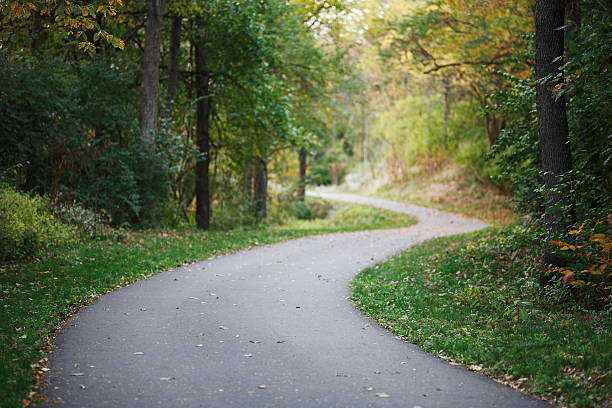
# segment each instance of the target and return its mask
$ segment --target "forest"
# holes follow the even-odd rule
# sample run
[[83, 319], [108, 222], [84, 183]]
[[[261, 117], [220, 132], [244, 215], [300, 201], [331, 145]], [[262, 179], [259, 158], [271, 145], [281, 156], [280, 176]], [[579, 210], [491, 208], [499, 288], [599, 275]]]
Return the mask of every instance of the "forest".
[[[36, 405], [51, 333], [71, 312], [108, 291], [181, 264], [245, 248], [318, 233], [399, 227], [415, 221], [395, 214], [308, 197], [308, 191], [346, 192], [425, 206], [477, 218], [493, 226], [483, 231], [424, 245], [418, 259], [408, 252], [380, 267], [388, 272], [367, 270], [353, 282], [353, 302], [382, 325], [444, 359], [462, 364], [560, 406], [606, 407], [610, 400], [610, 334], [612, 222], [612, 107], [612, 4], [601, 0], [0, 0], [0, 284], [1, 400], [10, 401], [6, 407]], [[442, 316], [430, 334], [412, 334], [407, 325], [433, 321], [431, 316], [414, 316], [390, 303], [397, 296], [377, 282], [404, 282], [403, 271], [423, 266], [424, 279], [441, 287], [464, 277], [455, 289], [466, 306], [466, 317], [452, 317], [470, 329], [469, 313], [484, 313], [473, 333], [504, 326], [494, 338], [511, 337], [491, 356], [482, 356], [483, 339], [459, 340]], [[529, 341], [539, 358], [554, 344], [548, 371], [522, 357]]]

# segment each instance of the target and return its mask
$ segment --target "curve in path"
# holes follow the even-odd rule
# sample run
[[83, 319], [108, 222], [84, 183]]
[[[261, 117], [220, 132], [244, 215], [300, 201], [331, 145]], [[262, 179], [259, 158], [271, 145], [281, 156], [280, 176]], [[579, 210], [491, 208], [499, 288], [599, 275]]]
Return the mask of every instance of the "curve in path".
[[43, 393], [48, 399], [43, 406], [84, 407], [383, 407], [484, 407], [544, 407], [548, 405], [481, 376], [424, 353], [417, 347], [399, 340], [362, 315], [349, 300], [349, 282], [360, 270], [380, 262], [404, 248], [433, 237], [475, 230], [486, 225], [480, 221], [424, 208], [354, 196], [325, 194], [326, 198], [361, 203], [412, 214], [419, 218], [419, 224], [404, 229], [336, 234], [304, 238], [262, 247], [196, 263], [165, 272], [105, 295], [76, 314], [55, 337]]

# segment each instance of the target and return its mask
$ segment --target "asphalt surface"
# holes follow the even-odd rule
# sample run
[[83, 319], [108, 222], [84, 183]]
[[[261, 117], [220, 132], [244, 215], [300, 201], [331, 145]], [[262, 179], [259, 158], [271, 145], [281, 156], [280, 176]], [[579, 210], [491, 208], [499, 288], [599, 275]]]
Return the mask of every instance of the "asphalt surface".
[[337, 234], [304, 238], [262, 247], [185, 266], [162, 273], [107, 294], [81, 310], [56, 334], [43, 394], [48, 398], [45, 407], [352, 407], [462, 407], [508, 407], [525, 408], [550, 406], [480, 375], [447, 363], [423, 352], [416, 346], [403, 342], [362, 315], [349, 300], [349, 284], [354, 275], [364, 268], [380, 262], [402, 249], [432, 237], [476, 230], [486, 225], [480, 221], [413, 206], [352, 196], [325, 195], [330, 198], [363, 203], [413, 214], [419, 218], [419, 224], [405, 229]]

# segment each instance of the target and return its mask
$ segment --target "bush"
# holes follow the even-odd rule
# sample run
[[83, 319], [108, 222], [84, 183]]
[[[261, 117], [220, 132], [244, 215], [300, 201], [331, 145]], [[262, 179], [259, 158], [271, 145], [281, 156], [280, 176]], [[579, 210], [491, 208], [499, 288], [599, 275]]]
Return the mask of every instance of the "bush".
[[63, 224], [53, 216], [49, 208], [49, 199], [22, 193], [3, 186], [0, 190], [0, 260], [7, 260], [34, 256], [43, 249], [51, 246], [68, 244], [78, 241], [76, 227]]
[[314, 219], [314, 215], [313, 215], [312, 211], [306, 203], [301, 201], [297, 201], [292, 204], [291, 209], [291, 214], [296, 218], [302, 220], [310, 220]]
[[108, 217], [101, 215], [92, 210], [83, 207], [74, 202], [59, 202], [54, 205], [52, 209], [53, 215], [63, 223], [73, 226], [80, 237], [85, 238], [90, 238], [102, 235], [108, 228]]
[[169, 164], [166, 152], [158, 152], [153, 156], [145, 154], [138, 128], [138, 92], [132, 87], [132, 79], [120, 68], [121, 60], [111, 60], [100, 57], [77, 65], [66, 65], [62, 60], [9, 61], [0, 53], [0, 164], [0, 179], [9, 182], [19, 190], [30, 191], [56, 199], [60, 197], [68, 202], [76, 201], [95, 212], [108, 214], [115, 225], [140, 223], [158, 219], [160, 209], [169, 199]]
[[291, 206], [290, 214], [297, 219], [304, 220], [323, 219], [328, 216], [333, 206], [328, 200], [317, 200], [309, 199], [306, 201], [294, 201]]

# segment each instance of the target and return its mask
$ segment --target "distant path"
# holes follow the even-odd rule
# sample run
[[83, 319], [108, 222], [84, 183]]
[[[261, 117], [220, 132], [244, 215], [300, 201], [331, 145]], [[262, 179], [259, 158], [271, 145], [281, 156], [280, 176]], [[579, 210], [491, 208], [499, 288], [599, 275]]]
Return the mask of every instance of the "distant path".
[[[76, 314], [54, 339], [55, 348], [50, 357], [50, 372], [45, 376], [47, 407], [212, 407], [217, 408], [300, 407], [422, 407], [477, 408], [505, 407], [528, 408], [549, 406], [488, 379], [428, 355], [415, 346], [401, 341], [362, 315], [349, 300], [349, 282], [360, 270], [382, 261], [401, 250], [429, 238], [475, 230], [486, 226], [480, 221], [419, 207], [354, 196], [325, 194], [326, 198], [367, 204], [415, 215], [421, 222], [409, 228], [381, 231], [346, 233], [304, 238], [258, 248], [193, 264], [165, 272], [105, 295]], [[62, 398], [62, 406], [51, 402]]]

